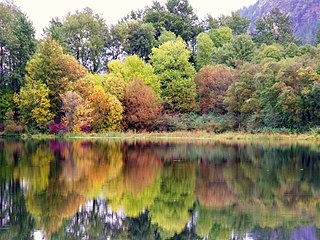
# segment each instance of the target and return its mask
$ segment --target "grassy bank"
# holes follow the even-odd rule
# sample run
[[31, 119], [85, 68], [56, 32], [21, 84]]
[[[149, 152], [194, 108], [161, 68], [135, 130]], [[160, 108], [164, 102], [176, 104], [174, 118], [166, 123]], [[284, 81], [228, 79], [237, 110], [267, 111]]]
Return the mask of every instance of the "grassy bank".
[[267, 141], [306, 142], [320, 142], [320, 134], [314, 133], [304, 133], [300, 134], [286, 133], [259, 133], [231, 132], [221, 133], [219, 134], [202, 131], [177, 131], [173, 132], [115, 132], [101, 133], [81, 134], [77, 134], [69, 133], [61, 135], [37, 134], [33, 135], [29, 135], [25, 134], [21, 135], [21, 138], [44, 139], [53, 139], [57, 138], [66, 139], [108, 139], [131, 140], [187, 140], [192, 141], [190, 140], [198, 141], [196, 140], [217, 141], [255, 141], [253, 142]]

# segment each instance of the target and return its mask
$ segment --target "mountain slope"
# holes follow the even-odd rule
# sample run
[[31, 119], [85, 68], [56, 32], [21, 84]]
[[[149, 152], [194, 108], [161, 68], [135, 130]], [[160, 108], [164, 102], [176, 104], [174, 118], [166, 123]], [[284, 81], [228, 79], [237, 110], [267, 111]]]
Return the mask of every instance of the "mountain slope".
[[248, 7], [239, 10], [240, 15], [246, 17], [251, 20], [250, 30], [252, 31], [254, 28], [254, 24], [259, 17], [275, 8], [279, 8], [283, 12], [289, 14], [292, 24], [293, 29], [295, 36], [299, 38], [303, 44], [313, 44], [315, 41], [315, 37], [318, 27], [320, 27], [320, 0], [258, 0], [258, 2]]

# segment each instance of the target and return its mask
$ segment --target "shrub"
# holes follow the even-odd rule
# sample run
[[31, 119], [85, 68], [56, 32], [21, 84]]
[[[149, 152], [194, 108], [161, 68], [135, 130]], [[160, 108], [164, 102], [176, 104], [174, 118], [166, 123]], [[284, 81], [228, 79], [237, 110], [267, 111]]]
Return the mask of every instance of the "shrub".
[[125, 128], [133, 128], [139, 130], [144, 129], [148, 129], [152, 125], [153, 125], [155, 121], [159, 116], [161, 112], [161, 105], [158, 97], [156, 93], [140, 79], [135, 79], [130, 83], [126, 89], [124, 101], [125, 113]]
[[3, 132], [5, 128], [5, 124], [0, 122], [0, 132]]
[[58, 123], [53, 122], [49, 124], [49, 133], [54, 134], [59, 134], [66, 133], [68, 130], [68, 128], [66, 124], [62, 122]]
[[200, 108], [202, 113], [206, 113], [213, 112], [219, 114], [226, 113], [225, 105], [223, 104], [223, 100], [226, 95], [228, 88], [234, 80], [234, 75], [233, 71], [229, 68], [225, 66], [209, 66], [202, 69], [197, 74], [195, 78], [200, 104]]
[[6, 120], [4, 129], [4, 133], [9, 134], [16, 134], [21, 133], [24, 129], [23, 127], [14, 121], [14, 114], [11, 110], [6, 113]]

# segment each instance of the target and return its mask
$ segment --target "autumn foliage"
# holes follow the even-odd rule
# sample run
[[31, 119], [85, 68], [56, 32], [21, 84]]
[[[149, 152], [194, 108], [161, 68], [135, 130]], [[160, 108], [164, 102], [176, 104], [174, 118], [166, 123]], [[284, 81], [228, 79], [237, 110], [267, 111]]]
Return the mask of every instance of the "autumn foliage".
[[235, 76], [232, 70], [225, 66], [219, 65], [217, 66], [208, 66], [200, 70], [197, 74], [195, 78], [196, 83], [199, 96], [200, 106], [202, 113], [206, 113], [213, 112], [219, 114], [226, 112], [223, 102], [225, 96], [228, 88], [234, 80]]
[[144, 129], [148, 129], [155, 121], [161, 113], [161, 105], [158, 97], [156, 93], [141, 80], [136, 78], [130, 83], [128, 85], [126, 89], [124, 101], [125, 113], [125, 124], [126, 128], [132, 128], [140, 130]]

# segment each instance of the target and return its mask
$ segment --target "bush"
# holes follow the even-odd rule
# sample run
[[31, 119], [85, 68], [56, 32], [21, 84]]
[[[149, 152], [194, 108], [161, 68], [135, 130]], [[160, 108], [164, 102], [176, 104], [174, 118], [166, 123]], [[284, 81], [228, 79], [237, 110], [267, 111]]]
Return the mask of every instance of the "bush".
[[220, 116], [218, 117], [214, 115], [210, 114], [205, 115], [189, 114], [165, 114], [158, 118], [156, 122], [152, 127], [152, 130], [157, 131], [186, 131], [199, 130], [211, 132], [220, 133], [230, 130], [230, 122], [226, 116]]
[[54, 134], [59, 134], [66, 133], [68, 129], [66, 124], [62, 123], [64, 122], [57, 123], [53, 122], [49, 124], [49, 133]]
[[84, 126], [83, 124], [80, 128], [81, 132], [88, 133], [90, 133], [92, 130], [91, 126], [86, 124]]
[[213, 112], [217, 114], [222, 114], [226, 112], [225, 106], [223, 100], [226, 95], [228, 88], [234, 81], [235, 76], [233, 71], [229, 68], [221, 65], [222, 66], [208, 66], [202, 69], [196, 74], [195, 79], [196, 84], [199, 97], [200, 107], [202, 113], [206, 113]]
[[5, 128], [5, 124], [0, 122], [0, 132], [3, 132]]
[[129, 83], [125, 92], [124, 102], [125, 112], [124, 127], [127, 129], [133, 129], [140, 130], [147, 129], [154, 124], [155, 120], [160, 116], [161, 112], [161, 104], [157, 95], [152, 89], [152, 88], [148, 86], [141, 80], [136, 78], [131, 82]]
[[22, 126], [15, 122], [14, 117], [14, 112], [10, 110], [6, 113], [6, 120], [4, 129], [4, 133], [9, 134], [18, 134], [22, 132], [24, 130]]
[[23, 127], [20, 125], [16, 123], [11, 123], [13, 124], [9, 124], [5, 126], [4, 133], [9, 134], [18, 134], [22, 132], [23, 131]]

